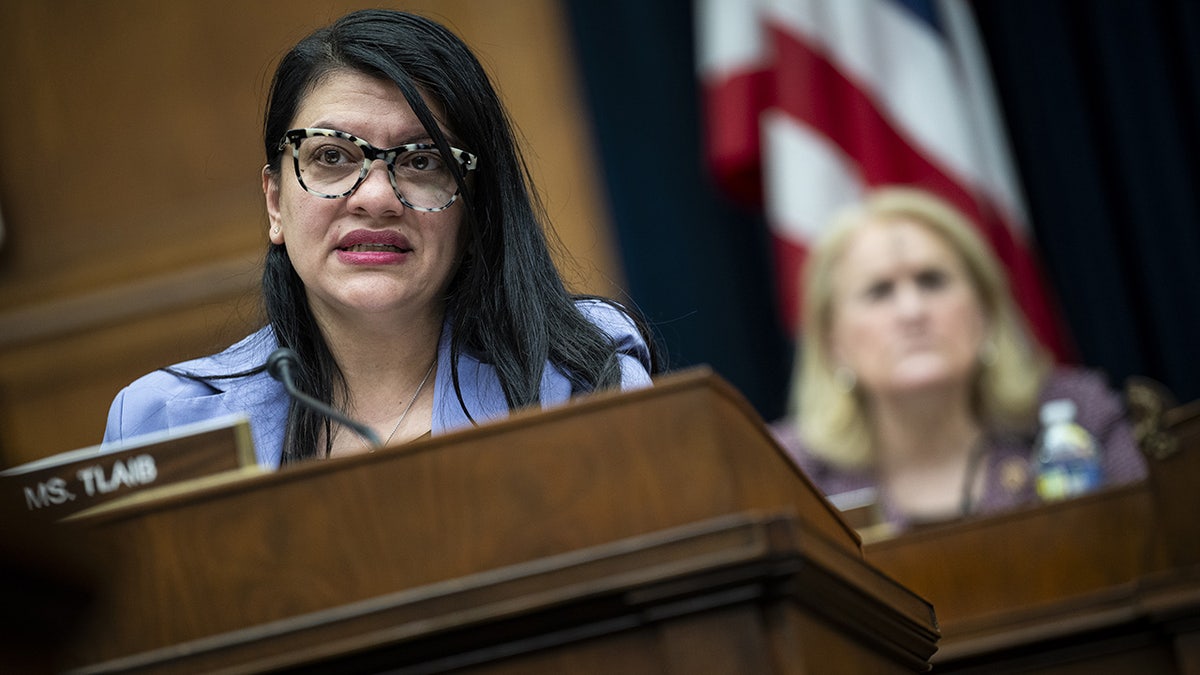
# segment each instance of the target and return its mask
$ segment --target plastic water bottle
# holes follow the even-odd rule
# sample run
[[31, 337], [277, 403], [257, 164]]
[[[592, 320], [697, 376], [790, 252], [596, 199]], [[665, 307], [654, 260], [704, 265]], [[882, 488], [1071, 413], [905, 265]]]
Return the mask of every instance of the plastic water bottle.
[[1055, 501], [1080, 495], [1100, 487], [1104, 479], [1100, 459], [1100, 450], [1094, 438], [1075, 421], [1076, 405], [1070, 399], [1059, 399], [1046, 402], [1040, 410], [1041, 432], [1036, 447], [1037, 492], [1044, 501]]

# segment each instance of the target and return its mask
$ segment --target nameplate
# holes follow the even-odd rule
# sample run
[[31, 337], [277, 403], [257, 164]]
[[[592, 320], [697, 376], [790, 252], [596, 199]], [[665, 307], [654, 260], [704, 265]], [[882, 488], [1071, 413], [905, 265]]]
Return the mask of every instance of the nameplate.
[[0, 471], [0, 512], [16, 515], [22, 512], [35, 517], [56, 520], [136, 493], [255, 466], [255, 458], [248, 420], [241, 415], [221, 418], [184, 427], [172, 432], [148, 435], [120, 445], [97, 446], [66, 452]]

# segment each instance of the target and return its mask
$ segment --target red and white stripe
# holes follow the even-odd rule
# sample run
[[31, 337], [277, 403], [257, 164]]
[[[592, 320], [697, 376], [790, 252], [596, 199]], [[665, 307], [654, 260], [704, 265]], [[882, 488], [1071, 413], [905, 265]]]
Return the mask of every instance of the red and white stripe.
[[973, 218], [1008, 269], [1013, 292], [1039, 339], [1061, 357], [1068, 352], [1061, 322], [1053, 312], [1033, 254], [1025, 211], [970, 7], [960, 0], [933, 0], [940, 17], [940, 31], [893, 0], [696, 0], [698, 68], [705, 95], [708, 154], [716, 178], [734, 198], [762, 203], [776, 243], [782, 311], [787, 325], [795, 325], [799, 274], [807, 245], [836, 209], [860, 198], [870, 186], [901, 183], [919, 186], [940, 194]]

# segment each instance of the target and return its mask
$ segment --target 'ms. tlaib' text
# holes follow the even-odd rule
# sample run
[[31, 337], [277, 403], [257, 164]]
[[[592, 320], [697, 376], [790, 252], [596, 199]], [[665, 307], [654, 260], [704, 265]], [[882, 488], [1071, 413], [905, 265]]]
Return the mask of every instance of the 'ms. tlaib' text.
[[109, 466], [102, 463], [83, 467], [77, 470], [73, 481], [55, 476], [39, 482], [33, 486], [25, 486], [24, 491], [27, 508], [33, 510], [59, 505], [75, 500], [78, 496], [93, 497], [107, 495], [123, 488], [134, 488], [153, 483], [159, 475], [153, 456], [140, 455], [116, 460]]

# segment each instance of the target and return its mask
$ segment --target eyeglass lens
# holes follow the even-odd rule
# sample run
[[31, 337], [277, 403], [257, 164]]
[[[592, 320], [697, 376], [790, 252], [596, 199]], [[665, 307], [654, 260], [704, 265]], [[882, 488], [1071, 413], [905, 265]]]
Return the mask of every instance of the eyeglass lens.
[[[347, 139], [327, 136], [312, 136], [300, 139], [295, 156], [302, 186], [309, 191], [325, 197], [340, 197], [352, 192], [371, 169], [373, 162], [367, 162], [362, 147]], [[424, 209], [440, 209], [452, 202], [458, 189], [454, 176], [435, 148], [399, 152], [388, 166], [395, 189], [406, 204]]]

